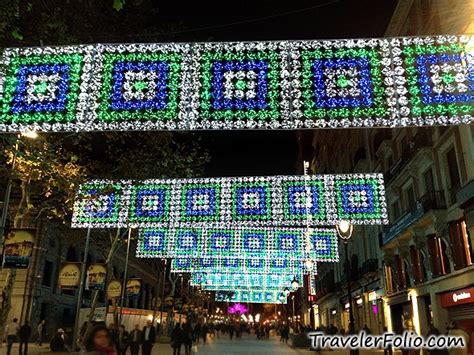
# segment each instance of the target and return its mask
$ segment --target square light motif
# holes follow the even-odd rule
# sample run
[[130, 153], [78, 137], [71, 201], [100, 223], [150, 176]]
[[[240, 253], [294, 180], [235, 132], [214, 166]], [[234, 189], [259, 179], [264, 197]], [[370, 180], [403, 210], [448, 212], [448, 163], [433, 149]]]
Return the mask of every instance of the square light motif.
[[193, 266], [193, 259], [189, 257], [178, 257], [173, 259], [172, 260], [172, 267], [178, 269], [182, 272], [192, 272]]
[[363, 48], [342, 46], [334, 42], [330, 45], [320, 46], [316, 44], [314, 49], [301, 49], [301, 65], [302, 69], [301, 76], [301, 112], [305, 118], [313, 120], [339, 120], [338, 124], [325, 121], [324, 125], [335, 126], [357, 126], [365, 119], [388, 118], [389, 106], [383, 80], [382, 71], [387, 64], [382, 61], [382, 54], [375, 45], [367, 43]]
[[410, 102], [412, 106], [411, 111], [414, 116], [436, 116], [441, 115], [456, 116], [472, 113], [474, 80], [473, 54], [466, 51], [464, 45], [460, 43], [449, 43], [444, 44], [416, 44], [404, 46], [403, 51], [406, 70]]
[[302, 235], [298, 233], [294, 233], [287, 231], [289, 232], [276, 232], [276, 249], [279, 254], [290, 255], [297, 254], [301, 254], [303, 250], [300, 250], [300, 245], [298, 241]]
[[3, 94], [0, 101], [0, 123], [41, 124], [66, 123], [75, 121], [78, 107], [81, 81], [81, 76], [85, 61], [85, 57], [80, 51], [73, 53], [68, 50], [63, 50], [70, 53], [45, 54], [41, 55], [15, 55], [10, 61], [4, 84]]
[[250, 220], [266, 220], [271, 218], [272, 211], [271, 208], [271, 189], [269, 184], [265, 182], [259, 183], [247, 183], [243, 182], [233, 184], [232, 190], [233, 192], [232, 196], [233, 210], [233, 217], [235, 221]]
[[379, 178], [368, 177], [354, 178], [340, 176], [334, 180], [334, 184], [336, 197], [337, 219], [345, 219], [357, 222], [358, 220], [362, 221], [379, 220], [383, 221], [387, 220], [384, 191], [383, 186]]
[[133, 185], [131, 189], [130, 202], [130, 221], [147, 223], [154, 222], [161, 222], [168, 221], [169, 217], [171, 186], [166, 184], [146, 184], [142, 185]]
[[218, 183], [214, 184], [187, 184], [183, 185], [181, 196], [181, 209], [180, 213], [182, 221], [215, 221], [219, 220], [220, 214], [220, 193], [221, 189]]
[[264, 255], [267, 253], [266, 246], [266, 241], [267, 235], [265, 231], [243, 231], [242, 234], [243, 246], [243, 250], [246, 254], [251, 255]]
[[208, 244], [208, 248], [207, 252], [211, 254], [229, 253], [235, 249], [234, 244], [234, 231], [230, 230], [210, 230], [207, 235]]
[[326, 218], [326, 210], [324, 193], [325, 191], [324, 182], [319, 180], [313, 180], [309, 181], [283, 181], [283, 206], [284, 218], [287, 220], [306, 220], [310, 216], [314, 221], [323, 220]]
[[147, 53], [105, 53], [103, 57], [102, 78], [103, 83], [100, 89], [99, 107], [97, 116], [100, 121], [111, 122], [132, 120], [141, 121], [147, 120], [152, 121], [160, 120], [164, 121], [176, 119], [178, 112], [179, 86], [181, 71], [182, 55], [178, 53], [169, 53], [149, 52]]
[[253, 119], [265, 121], [278, 119], [280, 115], [278, 98], [279, 94], [279, 78], [280, 64], [277, 52], [270, 50], [263, 51], [241, 50], [234, 52], [229, 50], [221, 51], [215, 51], [210, 50], [203, 53], [200, 61], [201, 81], [199, 117], [204, 120], [210, 120]]
[[139, 257], [166, 257], [168, 254], [168, 229], [144, 229], [139, 231], [139, 237], [137, 253]]
[[199, 256], [201, 249], [201, 230], [197, 229], [177, 229], [174, 234], [175, 242], [174, 250], [177, 255]]
[[124, 224], [122, 211], [124, 207], [124, 203], [123, 199], [126, 198], [125, 193], [126, 187], [120, 183], [108, 182], [92, 182], [81, 185], [74, 204], [74, 212], [72, 222], [72, 227], [109, 226], [121, 226]]
[[310, 249], [308, 255], [308, 259], [315, 261], [322, 262], [335, 262], [339, 261], [338, 248], [338, 242], [337, 237], [333, 230], [329, 231], [328, 232], [321, 230], [312, 232], [309, 237]]

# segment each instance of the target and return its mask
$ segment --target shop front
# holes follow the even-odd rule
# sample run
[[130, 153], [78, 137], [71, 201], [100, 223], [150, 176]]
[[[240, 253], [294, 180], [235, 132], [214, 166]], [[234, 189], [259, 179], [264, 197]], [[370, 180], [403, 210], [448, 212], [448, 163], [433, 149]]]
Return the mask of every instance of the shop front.
[[382, 298], [384, 293], [382, 289], [378, 289], [369, 291], [367, 295], [368, 304], [367, 315], [367, 324], [368, 326], [374, 334], [379, 334], [383, 333], [384, 323], [384, 311], [383, 300]]
[[473, 338], [474, 334], [474, 286], [439, 294], [441, 306], [447, 309], [449, 322], [455, 321], [461, 329], [462, 329], [469, 335], [468, 350], [468, 354], [473, 354], [474, 352], [473, 346], [474, 346]]
[[401, 334], [406, 330], [410, 330], [414, 329], [414, 314], [413, 310], [412, 303], [409, 297], [408, 292], [403, 292], [389, 298], [388, 299], [388, 304], [390, 308], [390, 315], [392, 326], [392, 331], [397, 334]]

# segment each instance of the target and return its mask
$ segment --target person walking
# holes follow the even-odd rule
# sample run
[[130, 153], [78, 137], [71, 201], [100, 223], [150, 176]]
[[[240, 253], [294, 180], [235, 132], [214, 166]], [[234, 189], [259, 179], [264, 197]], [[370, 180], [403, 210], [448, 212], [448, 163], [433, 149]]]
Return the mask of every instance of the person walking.
[[130, 337], [130, 345], [131, 355], [139, 355], [140, 345], [142, 341], [142, 331], [138, 328], [140, 327], [137, 323], [132, 331], [131, 330]]
[[94, 355], [116, 355], [112, 342], [110, 331], [105, 325], [99, 325], [93, 328], [93, 329], [87, 337], [86, 344], [86, 348], [87, 354]]
[[37, 329], [37, 345], [42, 346], [42, 344], [46, 330], [45, 325], [45, 320], [43, 320], [38, 324]]
[[5, 329], [5, 337], [7, 341], [7, 355], [11, 355], [11, 349], [13, 344], [17, 339], [17, 338], [19, 331], [18, 319], [14, 318], [12, 322], [7, 325]]
[[116, 342], [117, 354], [120, 355], [126, 355], [127, 349], [129, 345], [129, 334], [126, 330], [124, 325], [120, 325], [116, 337]]
[[209, 329], [207, 324], [205, 322], [202, 327], [202, 335], [203, 343], [206, 344], [207, 336], [208, 332], [208, 328]]
[[142, 355], [151, 355], [151, 352], [154, 344], [156, 340], [156, 330], [151, 321], [148, 321], [146, 326], [143, 328], [142, 335]]
[[193, 339], [192, 334], [192, 328], [190, 323], [185, 323], [183, 327], [182, 337], [182, 341], [184, 345], [185, 353], [186, 355], [190, 355], [191, 353]]
[[22, 355], [26, 355], [28, 351], [28, 344], [31, 334], [32, 330], [30, 325], [29, 325], [27, 321], [25, 321], [25, 323], [20, 327], [19, 332], [20, 343], [19, 354]]
[[171, 334], [171, 346], [173, 349], [173, 355], [180, 355], [180, 354], [182, 343], [183, 334], [180, 323], [177, 323]]
[[198, 344], [200, 343], [200, 339], [202, 334], [202, 328], [200, 322], [199, 322], [195, 325], [194, 330], [194, 338], [196, 343]]

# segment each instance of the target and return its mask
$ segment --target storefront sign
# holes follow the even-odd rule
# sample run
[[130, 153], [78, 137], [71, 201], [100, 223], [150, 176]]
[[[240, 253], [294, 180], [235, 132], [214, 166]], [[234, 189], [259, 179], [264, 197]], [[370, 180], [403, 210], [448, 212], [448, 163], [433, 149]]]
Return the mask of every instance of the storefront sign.
[[87, 271], [86, 284], [86, 289], [91, 290], [104, 290], [107, 270], [105, 264], [93, 264], [88, 267]]
[[370, 293], [369, 291], [368, 298], [369, 302], [376, 300], [377, 296], [376, 292], [375, 291], [371, 291]]
[[58, 282], [58, 287], [61, 289], [74, 289], [80, 286], [81, 263], [75, 262], [63, 262], [59, 275]]
[[23, 269], [28, 268], [33, 249], [36, 230], [34, 229], [13, 229], [5, 236], [3, 262], [3, 268], [8, 268], [12, 269], [19, 268]]
[[470, 287], [452, 292], [449, 292], [441, 294], [441, 305], [444, 307], [450, 307], [470, 303], [474, 303], [474, 287]]
[[120, 298], [122, 286], [120, 281], [118, 280], [111, 280], [108, 285], [107, 290], [107, 295], [108, 299], [113, 299]]
[[127, 281], [126, 290], [127, 296], [132, 297], [139, 297], [141, 288], [141, 279], [130, 279]]

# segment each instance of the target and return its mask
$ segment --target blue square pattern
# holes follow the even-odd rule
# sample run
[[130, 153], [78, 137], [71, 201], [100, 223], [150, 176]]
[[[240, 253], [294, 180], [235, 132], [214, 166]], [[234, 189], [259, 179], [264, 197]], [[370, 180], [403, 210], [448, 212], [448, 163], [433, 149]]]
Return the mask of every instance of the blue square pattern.
[[192, 274], [192, 282], [195, 284], [202, 285], [206, 283], [207, 281], [207, 273], [197, 272]]
[[319, 108], [353, 108], [363, 106], [371, 106], [373, 102], [373, 93], [369, 62], [366, 58], [357, 58], [343, 59], [333, 59], [313, 60], [313, 77], [315, 105]]
[[272, 292], [265, 292], [264, 295], [264, 299], [266, 303], [271, 303], [275, 301], [274, 297], [274, 293]]
[[217, 266], [217, 259], [212, 257], [201, 257], [203, 258], [198, 258], [198, 264], [200, 268], [213, 268]]
[[191, 231], [185, 230], [183, 231], [177, 231], [176, 236], [177, 239], [176, 248], [178, 252], [185, 251], [183, 252], [197, 251], [198, 246], [198, 233], [194, 231]]
[[137, 193], [135, 213], [137, 217], [163, 217], [165, 210], [165, 195], [166, 193], [164, 189], [158, 189], [154, 190], [146, 189], [140, 189]]
[[264, 299], [263, 293], [261, 292], [254, 291], [252, 294], [252, 302], [258, 303], [262, 303]]
[[156, 110], [165, 109], [167, 104], [167, 86], [169, 66], [165, 61], [136, 62], [120, 61], [115, 64], [113, 71], [113, 82], [110, 108], [113, 110], [139, 110], [154, 109]]
[[292, 254], [296, 253], [299, 251], [298, 247], [299, 247], [298, 243], [299, 235], [297, 234], [285, 233], [281, 233], [277, 234], [277, 248], [280, 253], [284, 253], [285, 254], [289, 253]]
[[192, 260], [194, 259], [187, 257], [178, 257], [174, 259], [176, 267], [182, 269], [191, 269], [192, 265]]
[[144, 242], [143, 247], [145, 251], [156, 252], [162, 252], [166, 253], [167, 241], [167, 233], [163, 230], [146, 230], [144, 233]]
[[91, 189], [86, 192], [91, 197], [84, 207], [84, 212], [85, 217], [94, 218], [107, 218], [113, 216], [116, 199], [116, 192], [105, 193], [105, 195], [103, 191], [95, 189]]
[[213, 216], [216, 212], [216, 188], [191, 188], [186, 191], [186, 216]]
[[266, 187], [260, 186], [254, 186], [252, 187], [238, 187], [236, 190], [236, 199], [235, 203], [237, 204], [237, 214], [243, 216], [249, 216], [260, 215], [265, 216], [267, 213], [267, 191]]
[[349, 184], [345, 184], [341, 187], [342, 197], [342, 207], [345, 213], [371, 213], [375, 212], [373, 186], [368, 184]]
[[253, 253], [258, 254], [264, 252], [265, 252], [265, 240], [266, 236], [265, 233], [259, 233], [255, 232], [249, 233], [244, 232], [243, 235], [244, 251], [247, 253]]
[[265, 262], [264, 259], [255, 259], [251, 258], [246, 260], [246, 265], [248, 269], [261, 269], [263, 270], [265, 266]]
[[70, 65], [64, 64], [44, 64], [42, 65], [21, 65], [18, 71], [16, 91], [13, 100], [11, 109], [14, 114], [44, 112], [61, 112], [66, 108], [67, 100], [67, 94], [70, 83]]
[[218, 252], [231, 251], [232, 247], [232, 234], [229, 232], [211, 232], [209, 238], [210, 236], [211, 242], [211, 250], [214, 252]]
[[225, 257], [227, 258], [223, 258], [223, 267], [226, 268], [232, 268], [230, 269], [239, 268], [241, 265], [241, 259], [233, 258]]
[[[240, 294], [240, 300], [243, 302], [249, 302], [250, 300], [250, 292], [248, 291], [242, 291]], [[233, 298], [237, 299], [237, 293], [234, 293], [234, 294]]]
[[319, 256], [329, 256], [332, 254], [333, 250], [333, 244], [334, 240], [329, 235], [323, 234], [312, 234], [310, 238], [312, 247], [312, 252]]
[[289, 266], [290, 261], [288, 259], [276, 258], [275, 258], [270, 260], [270, 266], [272, 269], [283, 270], [287, 269]]
[[214, 61], [211, 68], [213, 75], [211, 84], [213, 97], [212, 108], [215, 110], [230, 110], [234, 109], [241, 110], [265, 109], [268, 105], [267, 98], [268, 88], [267, 75], [268, 63], [263, 60], [246, 60], [242, 61]]
[[[452, 104], [459, 103], [464, 104], [474, 100], [474, 64], [465, 65], [466, 58], [462, 54], [457, 54], [439, 53], [441, 54], [419, 55], [416, 58], [417, 68], [419, 75], [420, 92], [422, 93], [422, 102], [425, 104]], [[467, 67], [468, 72], [464, 73]]]
[[[309, 195], [305, 186], [289, 186], [288, 189], [289, 209], [289, 213], [293, 215], [319, 214], [319, 194], [320, 192], [318, 186], [309, 186]], [[310, 202], [309, 211], [307, 212], [306, 200], [310, 196]]]

